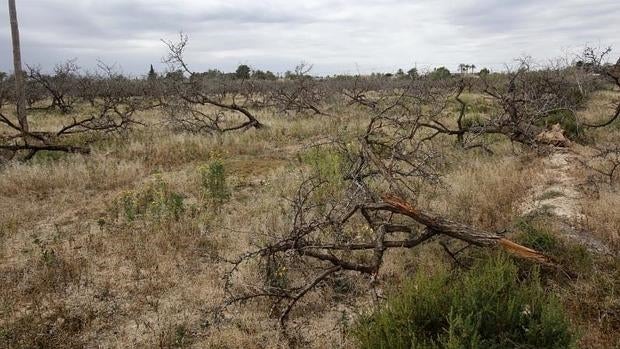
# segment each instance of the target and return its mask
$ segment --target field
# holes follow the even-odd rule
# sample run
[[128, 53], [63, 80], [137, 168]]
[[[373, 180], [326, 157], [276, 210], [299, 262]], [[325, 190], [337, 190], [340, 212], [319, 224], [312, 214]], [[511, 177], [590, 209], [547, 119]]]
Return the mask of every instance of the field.
[[[135, 108], [131, 115], [132, 126], [105, 131], [79, 125], [80, 132], [49, 138], [58, 144], [88, 147], [87, 152], [5, 149], [0, 175], [0, 347], [75, 348], [79, 347], [202, 348], [359, 347], [359, 322], [409, 287], [411, 280], [463, 274], [482, 261], [504, 258], [518, 269], [519, 280], [536, 273], [543, 293], [554, 298], [566, 314], [577, 347], [612, 348], [620, 344], [620, 174], [608, 173], [618, 154], [599, 155], [604, 146], [620, 142], [620, 121], [599, 128], [581, 125], [601, 123], [613, 114], [620, 96], [617, 85], [596, 85], [576, 110], [576, 132], [565, 122], [563, 144], [532, 143], [511, 131], [490, 128], [506, 99], [492, 97], [472, 76], [472, 88], [463, 88], [454, 77], [449, 82], [423, 81], [401, 105], [403, 84], [392, 87], [369, 85], [366, 90], [336, 98], [334, 90], [355, 91], [357, 84], [320, 90], [323, 97], [312, 100], [319, 113], [302, 103], [261, 105], [242, 104], [262, 126], [221, 131], [246, 119], [241, 114], [204, 131], [189, 129], [176, 112], [191, 107], [205, 115], [233, 115], [210, 100], [188, 106], [177, 100], [164, 107]], [[365, 255], [335, 250], [336, 262], [310, 254], [308, 246], [293, 246], [260, 260], [244, 254], [268, 246], [274, 251], [291, 232], [319, 221], [322, 214], [349, 200], [369, 200], [365, 195], [350, 196], [346, 169], [354, 167], [353, 155], [366, 159], [367, 172], [357, 173], [374, 193], [400, 193], [418, 209], [494, 236], [501, 236], [544, 255], [545, 263], [505, 255], [496, 243], [439, 233], [410, 248], [384, 248], [377, 269], [369, 273], [347, 269], [347, 265], [371, 263], [376, 246]], [[103, 97], [94, 96], [90, 104], [80, 96], [66, 114], [55, 108], [29, 111], [29, 129], [49, 134], [97, 112]], [[325, 244], [376, 242], [376, 221], [355, 218], [346, 229], [319, 228], [313, 240]], [[290, 297], [251, 298], [250, 293], [276, 289], [303, 290], [309, 273], [315, 270], [329, 273], [295, 300], [289, 312], [282, 309]], [[416, 145], [393, 137], [411, 125], [435, 124], [418, 132], [416, 153], [429, 155], [415, 165], [393, 165]], [[445, 124], [449, 130], [466, 130], [464, 141], [445, 131], [430, 137]], [[312, 79], [292, 80], [307, 91], [332, 85], [303, 85]], [[234, 93], [225, 92], [217, 102], [235, 106]], [[317, 190], [304, 192], [303, 183], [318, 178]], [[12, 103], [5, 104], [0, 112], [14, 120]], [[364, 138], [377, 142], [369, 151], [357, 142]], [[325, 206], [302, 206], [303, 201], [329, 203]], [[44, 97], [33, 106], [47, 106], [52, 100]], [[394, 236], [414, 236], [411, 227]], [[390, 142], [391, 151], [380, 150], [383, 141]], [[15, 131], [3, 123], [3, 135]], [[555, 121], [538, 127], [550, 131]], [[507, 77], [497, 74], [498, 86]], [[417, 221], [408, 226], [430, 226]], [[378, 115], [391, 115], [378, 123]], [[439, 95], [447, 104], [435, 103]], [[256, 289], [267, 282], [271, 288]]]

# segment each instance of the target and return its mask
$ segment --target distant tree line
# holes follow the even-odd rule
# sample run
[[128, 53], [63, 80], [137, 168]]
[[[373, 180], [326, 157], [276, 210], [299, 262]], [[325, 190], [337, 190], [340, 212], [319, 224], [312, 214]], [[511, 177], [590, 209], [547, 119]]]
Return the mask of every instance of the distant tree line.
[[[245, 64], [240, 64], [235, 71], [236, 72], [227, 73], [217, 69], [212, 69], [202, 72], [193, 72], [192, 75], [196, 78], [219, 79], [219, 78], [247, 80], [251, 79], [258, 80], [276, 80], [280, 77], [268, 70], [253, 69], [249, 66]], [[182, 79], [186, 73], [181, 69], [172, 70], [160, 75], [155, 71], [152, 64], [146, 77], [150, 80], [153, 80], [161, 77], [175, 79]]]
[[[255, 69], [246, 64], [240, 64], [234, 72], [224, 72], [218, 69], [209, 69], [203, 72], [192, 72], [192, 78], [243, 80], [261, 80], [274, 81], [279, 79], [290, 80], [294, 80], [300, 76], [294, 71], [289, 70], [282, 74], [278, 74], [268, 70]], [[416, 67], [410, 69], [405, 72], [401, 67], [394, 73], [371, 73], [368, 77], [375, 78], [383, 77], [399, 80], [414, 80], [425, 77], [434, 80], [450, 79], [453, 75], [451, 71], [444, 66], [440, 66], [427, 73], [420, 73]], [[63, 63], [64, 67], [55, 66], [52, 74], [47, 74], [42, 72], [40, 67], [32, 67], [28, 66], [28, 71], [30, 79], [37, 74], [39, 78], [74, 74], [79, 70], [74, 59]], [[145, 78], [150, 81], [165, 78], [163, 79], [181, 80], [188, 77], [186, 73], [181, 69], [170, 70], [159, 74], [151, 63]], [[459, 72], [473, 74], [474, 65], [461, 64], [459, 67]], [[330, 76], [322, 77], [322, 79], [337, 79], [350, 78], [352, 75], [335, 74]], [[8, 73], [0, 71], [0, 80], [5, 80], [13, 77]], [[483, 68], [476, 74], [480, 76], [487, 75], [491, 73], [489, 69]], [[588, 68], [582, 61], [575, 63], [579, 67]], [[23, 75], [28, 78], [27, 74]]]
[[[246, 80], [269, 80], [273, 81], [278, 79], [293, 80], [299, 76], [295, 71], [287, 70], [284, 74], [280, 75], [268, 70], [254, 69], [246, 64], [240, 64], [234, 72], [224, 72], [218, 69], [212, 69], [202, 72], [192, 72], [194, 78], [221, 79], [219, 78]], [[416, 67], [411, 68], [405, 72], [401, 67], [394, 73], [371, 73], [370, 76], [374, 78], [379, 77], [384, 77], [402, 80], [414, 80], [425, 76], [434, 80], [448, 79], [453, 76], [452, 72], [444, 66], [440, 66], [427, 73], [420, 73]], [[183, 78], [184, 74], [183, 70], [177, 70], [169, 71], [160, 76], [155, 71], [151, 64], [147, 77], [150, 80], [160, 77], [179, 79]], [[459, 64], [459, 74], [474, 74], [476, 66], [472, 64]], [[489, 68], [483, 68], [478, 73], [479, 76], [491, 74]], [[342, 78], [352, 75], [347, 75], [335, 74], [335, 75], [323, 77], [324, 78]]]

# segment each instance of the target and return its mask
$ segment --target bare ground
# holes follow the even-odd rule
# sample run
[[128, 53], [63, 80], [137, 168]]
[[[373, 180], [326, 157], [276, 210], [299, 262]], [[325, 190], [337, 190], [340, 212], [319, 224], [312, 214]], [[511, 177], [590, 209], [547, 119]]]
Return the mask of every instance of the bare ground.
[[546, 214], [554, 217], [561, 227], [561, 232], [563, 236], [581, 244], [593, 252], [609, 254], [610, 250], [605, 243], [589, 232], [581, 228], [586, 217], [583, 212], [583, 207], [587, 194], [587, 186], [586, 179], [578, 173], [583, 170], [583, 162], [589, 149], [578, 145], [573, 145], [566, 148], [555, 147], [541, 160], [542, 164], [541, 168], [539, 183], [531, 189], [521, 204], [519, 211], [525, 216], [539, 214]]

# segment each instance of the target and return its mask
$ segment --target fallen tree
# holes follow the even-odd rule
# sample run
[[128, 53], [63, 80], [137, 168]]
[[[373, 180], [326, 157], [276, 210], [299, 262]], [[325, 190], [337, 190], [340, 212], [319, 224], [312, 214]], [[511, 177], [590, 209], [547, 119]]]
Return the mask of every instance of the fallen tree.
[[[49, 151], [86, 154], [90, 153], [89, 139], [95, 139], [99, 136], [114, 133], [124, 132], [135, 125], [142, 124], [135, 120], [134, 116], [137, 111], [152, 108], [151, 101], [134, 94], [130, 81], [114, 71], [112, 67], [100, 63], [99, 72], [93, 79], [98, 80], [97, 98], [93, 100], [90, 111], [86, 113], [74, 116], [55, 131], [34, 131], [30, 129], [26, 129], [6, 115], [0, 112], [0, 121], [10, 132], [0, 133], [0, 149], [15, 152], [26, 151], [25, 160], [31, 159], [38, 151]], [[80, 135], [82, 140], [76, 143], [75, 135]]]
[[[442, 109], [422, 108], [420, 103], [435, 96], [424, 90], [410, 90], [398, 97], [384, 100], [375, 107], [375, 112], [364, 132], [354, 144], [340, 140], [334, 140], [327, 151], [338, 152], [342, 167], [342, 175], [337, 178], [325, 178], [319, 173], [304, 179], [290, 201], [290, 229], [284, 232], [267, 232], [268, 241], [261, 246], [230, 261], [231, 267], [226, 277], [225, 289], [228, 295], [225, 306], [261, 299], [269, 299], [272, 314], [277, 316], [281, 327], [285, 329], [292, 310], [305, 296], [330, 284], [343, 272], [369, 278], [371, 288], [375, 289], [386, 256], [395, 249], [413, 249], [423, 244], [444, 239], [457, 240], [473, 246], [502, 249], [518, 257], [544, 264], [552, 264], [549, 258], [538, 252], [518, 244], [499, 234], [489, 232], [445, 218], [423, 209], [416, 203], [421, 182], [439, 183], [440, 179], [436, 169], [439, 155], [435, 150], [427, 129], [420, 122]], [[240, 276], [243, 269], [259, 267], [260, 278], [249, 280]], [[405, 96], [416, 96], [414, 104]]]
[[[181, 72], [177, 79], [169, 79], [166, 91], [160, 98], [160, 102], [165, 108], [169, 123], [173, 128], [196, 133], [221, 133], [252, 128], [258, 129], [264, 126], [243, 104], [248, 102], [247, 97], [255, 94], [251, 91], [246, 91], [256, 86], [251, 84], [241, 84], [247, 90], [242, 92], [231, 89], [222, 88], [216, 89], [209, 85], [214, 81], [202, 78], [200, 74], [193, 72], [184, 59], [184, 52], [188, 43], [188, 36], [181, 33], [179, 42], [166, 41], [162, 40], [168, 49], [168, 56], [164, 59], [165, 63], [169, 64], [172, 70]], [[242, 102], [237, 102], [238, 96], [245, 97]], [[188, 80], [183, 75], [184, 73], [189, 75]]]
[[44, 108], [37, 108], [31, 105], [30, 109], [41, 109], [45, 110], [52, 109], [58, 109], [62, 114], [67, 114], [72, 111], [78, 95], [77, 91], [78, 87], [78, 76], [80, 68], [77, 65], [75, 60], [70, 60], [64, 63], [56, 65], [53, 72], [53, 75], [49, 75], [42, 72], [40, 67], [34, 67], [28, 66], [28, 77], [31, 83], [32, 83], [41, 90], [45, 91], [47, 95], [52, 101], [51, 105]]

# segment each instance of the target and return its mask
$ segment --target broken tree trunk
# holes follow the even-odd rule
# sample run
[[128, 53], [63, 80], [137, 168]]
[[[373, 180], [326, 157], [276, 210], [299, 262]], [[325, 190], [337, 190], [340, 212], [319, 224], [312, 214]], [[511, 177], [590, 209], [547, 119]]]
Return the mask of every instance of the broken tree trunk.
[[383, 198], [388, 210], [411, 218], [417, 222], [425, 226], [432, 231], [479, 246], [499, 246], [507, 252], [516, 256], [543, 264], [552, 264], [549, 258], [543, 254], [509, 240], [500, 235], [479, 230], [467, 225], [449, 220], [418, 209], [401, 198], [394, 196], [386, 195]]

